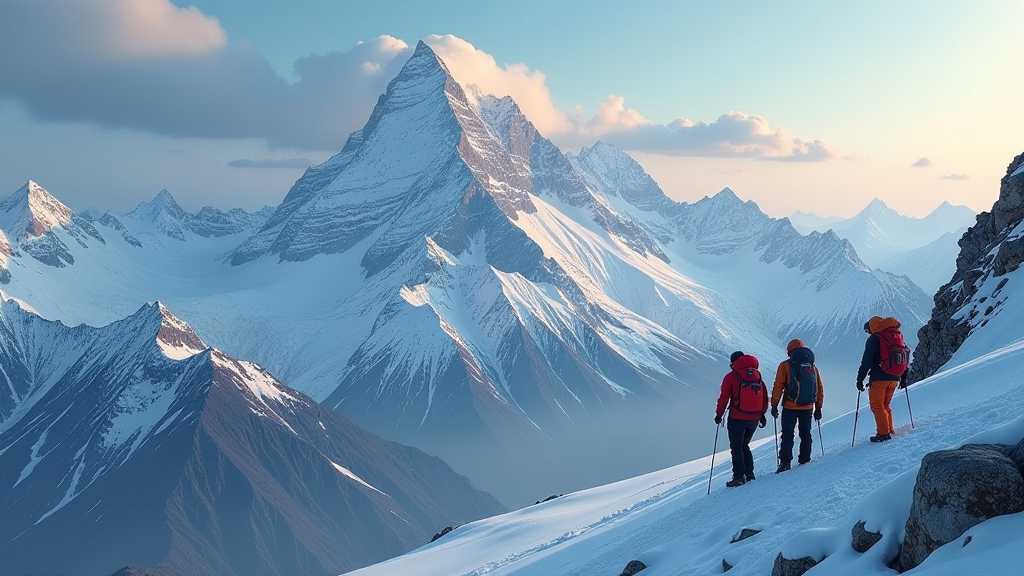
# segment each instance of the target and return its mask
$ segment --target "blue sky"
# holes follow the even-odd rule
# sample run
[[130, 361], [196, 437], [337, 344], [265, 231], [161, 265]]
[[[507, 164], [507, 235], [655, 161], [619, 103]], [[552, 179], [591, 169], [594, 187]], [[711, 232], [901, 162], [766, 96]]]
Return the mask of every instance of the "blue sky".
[[512, 95], [544, 134], [572, 152], [601, 138], [617, 144], [636, 157], [673, 198], [692, 201], [728, 186], [777, 217], [799, 210], [850, 216], [877, 196], [904, 213], [922, 216], [944, 200], [986, 210], [994, 200], [1007, 163], [1024, 150], [1024, 34], [1024, 4], [1017, 0], [970, 2], [915, 1], [911, 2], [494, 2], [210, 0], [5, 0], [0, 3], [0, 197], [33, 178], [75, 209], [94, 207], [122, 212], [166, 188], [189, 210], [206, 205], [253, 208], [279, 203], [306, 163], [323, 161], [338, 149], [349, 131], [360, 128], [375, 100], [420, 38], [436, 49], [460, 82], [481, 84], [485, 91]]

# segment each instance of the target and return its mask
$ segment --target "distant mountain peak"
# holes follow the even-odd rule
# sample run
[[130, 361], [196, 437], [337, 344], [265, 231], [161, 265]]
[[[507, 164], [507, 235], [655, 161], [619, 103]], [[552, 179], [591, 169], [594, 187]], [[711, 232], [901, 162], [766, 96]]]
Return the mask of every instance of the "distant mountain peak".
[[6, 199], [0, 202], [0, 227], [11, 235], [13, 241], [17, 242], [27, 237], [39, 237], [54, 228], [64, 227], [71, 222], [74, 212], [34, 181], [29, 180], [25, 185]]

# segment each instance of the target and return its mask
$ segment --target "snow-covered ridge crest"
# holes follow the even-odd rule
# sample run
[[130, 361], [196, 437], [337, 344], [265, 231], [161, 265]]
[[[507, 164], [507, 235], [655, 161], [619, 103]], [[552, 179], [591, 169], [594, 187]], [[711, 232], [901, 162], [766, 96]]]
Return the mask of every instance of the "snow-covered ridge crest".
[[108, 213], [103, 215], [98, 221], [103, 224], [123, 232], [122, 228], [128, 228], [134, 236], [153, 232], [184, 242], [191, 234], [206, 238], [226, 236], [254, 230], [263, 225], [272, 214], [273, 209], [268, 206], [251, 213], [239, 208], [234, 208], [226, 212], [207, 206], [203, 208], [197, 213], [191, 213], [182, 208], [167, 190], [162, 190], [150, 201], [141, 203], [120, 221]]
[[159, 309], [161, 316], [161, 322], [159, 330], [156, 336], [156, 340], [163, 354], [172, 359], [181, 360], [195, 355], [209, 348], [192, 329], [189, 325], [172, 314], [159, 300], [155, 305]]

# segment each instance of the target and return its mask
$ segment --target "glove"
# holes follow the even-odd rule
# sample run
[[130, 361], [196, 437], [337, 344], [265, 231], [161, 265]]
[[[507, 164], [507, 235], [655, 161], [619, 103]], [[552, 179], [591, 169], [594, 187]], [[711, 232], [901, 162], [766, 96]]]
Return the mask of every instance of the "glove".
[[776, 405], [772, 405], [771, 410], [771, 414], [773, 418], [773, 419], [777, 419], [779, 416], [778, 406]]
[[858, 391], [863, 392], [865, 388], [863, 382], [859, 380], [856, 382], [856, 386], [858, 390]]
[[716, 425], [720, 425], [722, 422], [722, 415], [720, 414], [716, 414], [714, 420], [716, 424]]
[[761, 428], [765, 428], [766, 426], [767, 421], [765, 416], [762, 416], [759, 421], [759, 427]]
[[909, 382], [905, 379], [901, 379], [901, 380], [898, 386], [899, 389], [903, 389], [907, 388]]
[[822, 417], [821, 409], [820, 408], [816, 408], [813, 413], [813, 417], [816, 421], [820, 421]]

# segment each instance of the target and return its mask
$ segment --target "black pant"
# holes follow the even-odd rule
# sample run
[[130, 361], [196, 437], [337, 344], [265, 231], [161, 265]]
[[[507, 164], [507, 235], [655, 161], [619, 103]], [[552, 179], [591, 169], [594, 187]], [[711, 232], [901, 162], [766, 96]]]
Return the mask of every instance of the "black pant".
[[730, 445], [734, 478], [753, 475], [754, 471], [753, 457], [749, 445], [758, 425], [758, 420], [738, 420], [730, 417], [727, 421], [727, 428]]
[[784, 408], [781, 414], [781, 421], [782, 429], [779, 459], [782, 464], [792, 462], [794, 441], [794, 428], [799, 424], [800, 446], [799, 450], [798, 463], [802, 464], [810, 461], [811, 457], [812, 441], [811, 424], [813, 409], [797, 410]]

